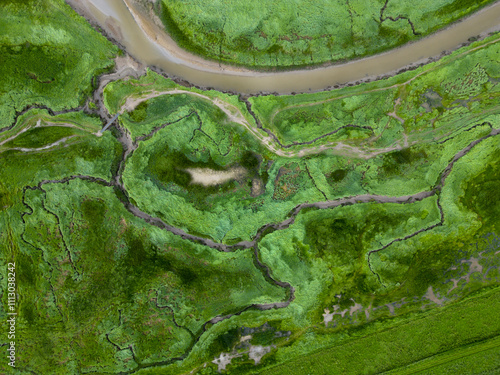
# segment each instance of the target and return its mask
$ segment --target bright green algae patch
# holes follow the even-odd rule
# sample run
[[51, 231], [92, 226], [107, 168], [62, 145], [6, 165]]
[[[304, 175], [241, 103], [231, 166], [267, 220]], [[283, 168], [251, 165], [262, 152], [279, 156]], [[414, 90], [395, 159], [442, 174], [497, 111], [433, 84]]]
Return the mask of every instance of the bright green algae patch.
[[16, 113], [31, 105], [48, 106], [54, 111], [80, 106], [91, 92], [94, 76], [112, 67], [112, 60], [118, 49], [97, 32], [61, 0], [48, 0], [43, 2], [35, 1], [3, 1], [0, 7], [0, 29], [9, 31], [0, 34], [0, 120], [4, 127], [11, 124]]
[[256, 68], [282, 68], [302, 66], [349, 60], [377, 53], [429, 34], [477, 10], [492, 1], [451, 0], [423, 1], [416, 6], [410, 1], [365, 1], [359, 0], [314, 2], [301, 0], [268, 0], [257, 3], [237, 1], [228, 2], [191, 0], [187, 1], [171, 0], [160, 0], [153, 6], [169, 33], [181, 47], [214, 60]]

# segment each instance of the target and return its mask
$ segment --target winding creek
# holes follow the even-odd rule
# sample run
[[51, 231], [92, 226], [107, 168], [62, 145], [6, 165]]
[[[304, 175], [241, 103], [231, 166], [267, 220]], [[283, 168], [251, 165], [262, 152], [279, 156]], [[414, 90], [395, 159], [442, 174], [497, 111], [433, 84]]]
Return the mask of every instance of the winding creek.
[[387, 52], [347, 63], [312, 69], [272, 73], [263, 73], [206, 60], [180, 49], [168, 35], [157, 27], [136, 8], [131, 0], [68, 0], [67, 2], [94, 24], [98, 25], [112, 38], [124, 46], [128, 52], [144, 65], [156, 67], [171, 75], [184, 79], [191, 83], [200, 87], [211, 87], [220, 90], [252, 94], [263, 92], [276, 92], [282, 94], [296, 92], [318, 91], [352, 82], [371, 80], [394, 74], [402, 69], [416, 66], [430, 61], [446, 51], [454, 50], [471, 37], [500, 30], [500, 2], [495, 3], [456, 23], [451, 26], [429, 36]]
[[[251, 309], [264, 310], [287, 307], [295, 298], [295, 289], [290, 283], [274, 279], [270, 268], [259, 259], [258, 243], [266, 235], [274, 231], [286, 229], [293, 224], [298, 214], [304, 209], [310, 208], [319, 209], [332, 209], [343, 206], [368, 203], [387, 203], [410, 204], [427, 198], [440, 193], [455, 163], [469, 153], [476, 145], [489, 138], [500, 134], [500, 129], [492, 129], [489, 134], [471, 142], [464, 148], [456, 154], [441, 174], [432, 190], [426, 191], [411, 195], [396, 197], [367, 194], [319, 202], [299, 204], [288, 214], [288, 218], [278, 223], [270, 223], [265, 225], [258, 230], [252, 241], [245, 241], [232, 245], [221, 244], [206, 238], [190, 234], [142, 211], [141, 209], [131, 203], [128, 198], [128, 194], [121, 180], [121, 176], [127, 158], [135, 151], [137, 144], [131, 140], [130, 135], [118, 125], [117, 127], [121, 135], [119, 139], [123, 146], [123, 151], [119, 168], [111, 181], [84, 175], [75, 175], [59, 180], [43, 180], [34, 186], [26, 186], [23, 190], [23, 205], [29, 210], [21, 214], [24, 223], [24, 216], [33, 214], [33, 209], [26, 203], [25, 194], [27, 190], [39, 190], [45, 192], [42, 186], [49, 184], [66, 183], [75, 179], [80, 179], [119, 189], [124, 197], [121, 201], [125, 208], [135, 216], [149, 223], [183, 238], [222, 251], [227, 252], [252, 248], [254, 253], [254, 261], [256, 265], [270, 282], [288, 291], [288, 297], [285, 301], [263, 304], [252, 304], [247, 306], [235, 313], [217, 316], [204, 323], [200, 331], [196, 333], [190, 332], [192, 339], [191, 343], [185, 352], [181, 356], [157, 362], [145, 364], [137, 362], [138, 366], [132, 370], [123, 372], [121, 374], [131, 374], [145, 368], [164, 366], [185, 359], [202, 336], [208, 329], [208, 324], [216, 324]], [[403, 238], [396, 239], [379, 249], [373, 250], [368, 253], [367, 260], [370, 269], [380, 281], [380, 276], [371, 268], [370, 259], [371, 254], [384, 250], [395, 242], [402, 241], [444, 224], [444, 214], [438, 198], [438, 205], [440, 212], [440, 221], [426, 228], [421, 229]], [[109, 342], [120, 350], [131, 350], [133, 357], [136, 358], [132, 347], [122, 348], [111, 342], [108, 337]], [[21, 237], [24, 242], [29, 243], [24, 237], [24, 232]], [[65, 245], [68, 254], [70, 254], [69, 248]], [[48, 211], [58, 219], [55, 213]]]

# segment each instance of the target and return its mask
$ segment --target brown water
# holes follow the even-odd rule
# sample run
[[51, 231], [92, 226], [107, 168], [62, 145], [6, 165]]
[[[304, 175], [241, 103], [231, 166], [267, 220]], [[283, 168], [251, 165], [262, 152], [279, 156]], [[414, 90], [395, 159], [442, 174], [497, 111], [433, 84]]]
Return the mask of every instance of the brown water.
[[453, 50], [473, 36], [492, 31], [500, 31], [500, 1], [435, 34], [397, 49], [381, 54], [344, 64], [315, 69], [273, 73], [264, 73], [247, 70], [242, 68], [220, 65], [216, 62], [204, 60], [181, 49], [164, 33], [138, 11], [129, 0], [67, 0], [70, 4], [93, 21], [97, 23], [110, 35], [120, 42], [131, 55], [146, 65], [160, 68], [167, 73], [184, 79], [198, 86], [245, 93], [272, 92], [283, 93], [317, 91], [336, 85], [390, 74], [408, 65], [421, 63], [446, 51]]

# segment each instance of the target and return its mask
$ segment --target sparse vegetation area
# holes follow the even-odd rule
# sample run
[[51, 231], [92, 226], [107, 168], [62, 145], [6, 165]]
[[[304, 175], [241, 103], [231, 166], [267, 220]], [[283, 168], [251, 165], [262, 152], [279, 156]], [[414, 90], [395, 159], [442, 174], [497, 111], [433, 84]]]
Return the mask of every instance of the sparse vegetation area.
[[[259, 373], [266, 374], [289, 374], [292, 367], [297, 374], [320, 374], [329, 373], [360, 374], [364, 373], [375, 374], [398, 368], [389, 374], [412, 374], [431, 369], [430, 373], [453, 373], [467, 374], [472, 368], [476, 371], [494, 371], [498, 369], [498, 334], [499, 324], [497, 314], [493, 313], [492, 307], [499, 305], [499, 290], [495, 290], [484, 295], [479, 295], [453, 305], [423, 314], [416, 319], [409, 318], [386, 330], [372, 334], [365, 331], [363, 337], [359, 332], [351, 339], [346, 339], [343, 343], [305, 357], [300, 357], [284, 364]], [[446, 361], [459, 361], [468, 355], [473, 356], [474, 360], [470, 361], [472, 367], [467, 368], [462, 365], [454, 370], [446, 365]], [[405, 366], [424, 358], [425, 364], [418, 362], [414, 365], [409, 366], [406, 373]], [[492, 325], [485, 325], [483, 319], [487, 319]], [[439, 366], [442, 371], [433, 366]]]

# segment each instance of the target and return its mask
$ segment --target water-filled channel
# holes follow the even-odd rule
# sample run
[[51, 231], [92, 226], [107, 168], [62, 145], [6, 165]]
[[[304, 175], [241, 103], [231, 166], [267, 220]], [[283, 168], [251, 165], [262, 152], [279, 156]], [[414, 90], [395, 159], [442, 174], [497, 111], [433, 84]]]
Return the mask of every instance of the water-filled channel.
[[247, 69], [219, 64], [189, 53], [179, 48], [171, 38], [146, 17], [128, 0], [67, 0], [74, 8], [104, 29], [107, 33], [121, 43], [132, 56], [146, 65], [158, 67], [169, 74], [186, 80], [195, 85], [242, 93], [274, 92], [283, 93], [317, 91], [340, 84], [391, 74], [411, 64], [421, 63], [432, 57], [438, 56], [444, 51], [453, 50], [470, 38], [486, 32], [500, 30], [500, 1], [449, 27], [427, 37], [388, 52], [342, 64], [312, 69], [272, 73], [255, 72]]

